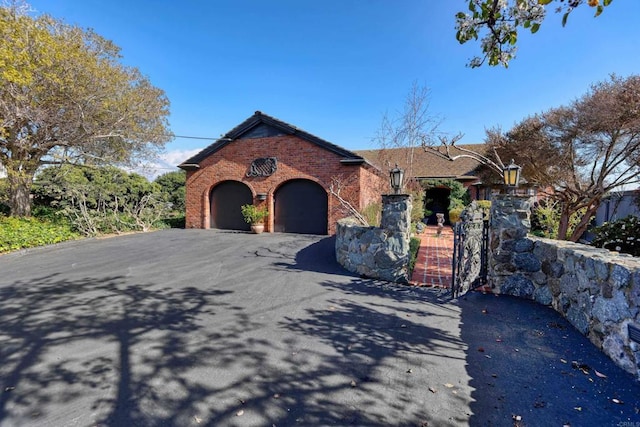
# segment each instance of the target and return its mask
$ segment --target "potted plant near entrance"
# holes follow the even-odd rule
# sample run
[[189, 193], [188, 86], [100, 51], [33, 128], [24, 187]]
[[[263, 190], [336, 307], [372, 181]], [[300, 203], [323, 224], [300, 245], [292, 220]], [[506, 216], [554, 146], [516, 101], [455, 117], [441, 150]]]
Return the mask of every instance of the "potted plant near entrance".
[[251, 227], [252, 232], [259, 234], [264, 231], [264, 220], [268, 215], [268, 211], [266, 207], [259, 207], [252, 204], [247, 204], [240, 207], [244, 219]]

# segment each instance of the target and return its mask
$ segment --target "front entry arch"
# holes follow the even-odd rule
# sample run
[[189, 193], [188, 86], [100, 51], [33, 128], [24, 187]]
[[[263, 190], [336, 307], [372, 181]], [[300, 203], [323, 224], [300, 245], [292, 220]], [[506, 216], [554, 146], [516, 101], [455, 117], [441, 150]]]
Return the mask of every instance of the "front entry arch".
[[436, 213], [444, 213], [445, 223], [449, 225], [449, 198], [451, 191], [448, 187], [434, 187], [426, 190], [425, 199], [425, 209], [431, 211], [431, 214], [428, 218], [428, 223], [433, 225], [437, 223]]
[[301, 179], [295, 179], [285, 183], [274, 193], [274, 228], [277, 232], [327, 235], [328, 211], [328, 196], [326, 190], [320, 185], [311, 180]]
[[241, 209], [242, 205], [253, 203], [253, 197], [252, 192], [248, 186], [241, 182], [237, 181], [224, 181], [213, 188], [210, 195], [211, 211], [210, 228], [249, 231], [251, 226], [245, 222], [242, 216]]

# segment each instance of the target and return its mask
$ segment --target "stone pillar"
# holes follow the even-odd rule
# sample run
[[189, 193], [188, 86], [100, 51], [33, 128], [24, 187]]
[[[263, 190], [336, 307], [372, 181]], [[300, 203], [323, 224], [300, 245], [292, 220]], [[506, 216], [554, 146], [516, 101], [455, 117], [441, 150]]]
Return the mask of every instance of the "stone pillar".
[[513, 195], [495, 195], [492, 199], [490, 220], [489, 243], [489, 257], [488, 282], [495, 293], [511, 294], [531, 298], [534, 291], [534, 286], [529, 279], [513, 272], [519, 269], [518, 264], [532, 260], [521, 260], [518, 254], [526, 252], [524, 247], [532, 243], [525, 238], [530, 230], [531, 198]]
[[376, 265], [386, 272], [382, 275], [387, 280], [405, 283], [409, 281], [408, 273], [409, 253], [409, 244], [411, 228], [411, 219], [412, 199], [410, 195], [404, 194], [382, 195], [382, 205], [381, 228], [387, 235], [385, 251], [376, 253]]

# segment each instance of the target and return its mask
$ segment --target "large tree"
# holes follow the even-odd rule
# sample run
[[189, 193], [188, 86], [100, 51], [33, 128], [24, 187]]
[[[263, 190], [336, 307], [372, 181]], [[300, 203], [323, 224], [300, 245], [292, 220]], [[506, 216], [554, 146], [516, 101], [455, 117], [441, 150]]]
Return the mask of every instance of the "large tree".
[[[552, 188], [550, 196], [558, 201], [561, 208], [558, 238], [577, 241], [587, 228], [604, 196], [609, 192], [622, 187], [640, 184], [640, 76], [631, 76], [627, 78], [612, 76], [609, 80], [594, 84], [588, 93], [567, 106], [556, 108], [524, 120], [508, 132], [490, 131], [488, 141], [503, 158], [513, 158], [524, 167], [523, 173], [526, 179], [544, 188]], [[568, 234], [570, 217], [580, 213], [580, 218], [572, 233]]]
[[473, 40], [481, 39], [481, 47], [483, 55], [475, 57], [468, 63], [469, 67], [478, 67], [487, 62], [492, 66], [501, 65], [507, 67], [511, 59], [515, 57], [517, 45], [518, 31], [524, 29], [534, 33], [538, 31], [546, 16], [546, 7], [554, 3], [556, 12], [563, 13], [562, 25], [565, 25], [570, 14], [575, 8], [585, 4], [595, 9], [595, 16], [599, 16], [613, 0], [468, 0], [468, 12], [459, 12], [456, 16], [456, 38], [461, 44]]
[[44, 164], [74, 163], [95, 165], [104, 164], [123, 164], [154, 154], [169, 140], [168, 121], [169, 103], [163, 91], [155, 87], [136, 68], [126, 67], [120, 62], [119, 47], [91, 31], [68, 25], [49, 16], [43, 15], [34, 17], [24, 12], [24, 7], [0, 7], [0, 144], [0, 164], [5, 168], [9, 185], [9, 203], [12, 216], [30, 216], [30, 188], [36, 171]]

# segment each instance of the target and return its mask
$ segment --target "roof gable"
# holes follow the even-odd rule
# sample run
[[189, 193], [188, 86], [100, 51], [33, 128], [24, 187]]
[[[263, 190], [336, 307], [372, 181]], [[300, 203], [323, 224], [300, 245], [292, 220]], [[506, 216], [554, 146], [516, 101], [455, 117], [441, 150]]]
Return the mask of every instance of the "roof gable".
[[236, 140], [243, 139], [263, 138], [284, 135], [294, 135], [302, 139], [317, 145], [343, 158], [341, 162], [351, 164], [361, 164], [367, 162], [362, 156], [338, 146], [282, 121], [256, 110], [255, 114], [234, 128], [215, 142], [187, 160], [178, 166], [183, 169], [197, 169], [202, 161], [225, 146]]

